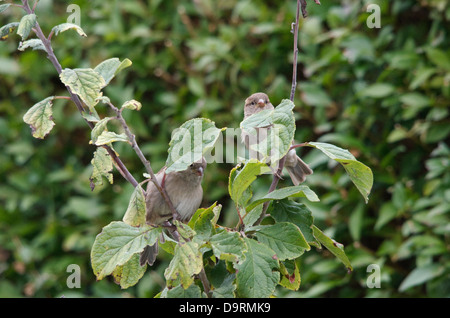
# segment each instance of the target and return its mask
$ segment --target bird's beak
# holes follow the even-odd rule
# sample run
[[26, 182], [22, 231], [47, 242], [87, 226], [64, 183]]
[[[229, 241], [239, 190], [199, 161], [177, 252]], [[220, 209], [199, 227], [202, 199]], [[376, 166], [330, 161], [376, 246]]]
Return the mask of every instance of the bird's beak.
[[259, 99], [257, 104], [258, 104], [259, 107], [264, 107], [265, 105], [265, 103], [263, 99]]
[[197, 173], [199, 176], [203, 176], [204, 171], [203, 167], [199, 167], [197, 171]]

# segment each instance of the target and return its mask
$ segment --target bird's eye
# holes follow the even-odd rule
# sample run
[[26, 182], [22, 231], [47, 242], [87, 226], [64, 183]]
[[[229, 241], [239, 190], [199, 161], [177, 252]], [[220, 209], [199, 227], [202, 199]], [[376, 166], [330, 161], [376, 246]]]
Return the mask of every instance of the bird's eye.
[[251, 101], [251, 105], [254, 106], [255, 104], [254, 100], [252, 103]]
[[194, 164], [192, 164], [194, 163], [190, 164], [189, 168], [190, 166], [192, 168]]

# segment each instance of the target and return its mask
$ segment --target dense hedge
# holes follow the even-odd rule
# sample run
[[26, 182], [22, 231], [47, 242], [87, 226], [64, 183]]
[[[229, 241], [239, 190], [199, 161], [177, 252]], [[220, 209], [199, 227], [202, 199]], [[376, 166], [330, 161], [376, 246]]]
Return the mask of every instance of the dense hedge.
[[[308, 4], [309, 18], [303, 19], [300, 27], [299, 84], [295, 99], [297, 122], [296, 140], [329, 142], [350, 150], [359, 160], [372, 168], [375, 181], [369, 203], [365, 204], [341, 167], [331, 165], [321, 153], [304, 151], [302, 155], [315, 171], [306, 183], [321, 197], [321, 203], [308, 203], [317, 224], [344, 246], [355, 271], [347, 274], [345, 268], [324, 250], [304, 254], [300, 266], [302, 281], [299, 292], [278, 291], [278, 297], [450, 297], [449, 267], [450, 155], [448, 140], [450, 133], [449, 107], [450, 103], [450, 11], [445, 0], [399, 1], [323, 1], [321, 6]], [[110, 57], [129, 58], [134, 64], [114, 80], [105, 93], [118, 103], [134, 98], [143, 103], [140, 113], [126, 114], [144, 152], [151, 159], [155, 171], [165, 163], [171, 131], [188, 119], [199, 116], [211, 118], [220, 127], [239, 127], [244, 99], [253, 92], [266, 91], [275, 105], [289, 96], [292, 72], [292, 36], [289, 25], [294, 20], [296, 1], [205, 0], [193, 1], [93, 1], [72, 1], [81, 7], [81, 26], [88, 35], [85, 39], [68, 32], [54, 38], [53, 45], [63, 67], [92, 67]], [[92, 193], [89, 186], [90, 162], [94, 147], [88, 144], [90, 132], [73, 105], [60, 100], [54, 102], [55, 129], [44, 141], [33, 139], [22, 117], [30, 106], [50, 95], [65, 94], [53, 66], [41, 51], [16, 51], [20, 37], [13, 35], [0, 45], [0, 296], [138, 296], [153, 296], [161, 290], [162, 273], [169, 259], [162, 253], [153, 271], [149, 271], [137, 286], [124, 291], [108, 278], [97, 283], [91, 269], [89, 252], [96, 235], [105, 224], [123, 217], [132, 189], [116, 172], [114, 185], [98, 186]], [[227, 177], [233, 164], [210, 164], [207, 169], [204, 184], [204, 207], [217, 201], [224, 206], [224, 224], [236, 224], [236, 215], [227, 198]], [[68, 18], [67, 5], [61, 1], [40, 1], [37, 14], [44, 33]], [[130, 148], [118, 145], [116, 149], [130, 170], [138, 177], [144, 169]], [[66, 287], [68, 264], [81, 265], [82, 279], [80, 290]], [[381, 28], [369, 28], [365, 22], [371, 13], [366, 11], [367, 4], [378, 4], [381, 9]], [[368, 288], [366, 284], [369, 264], [379, 264], [381, 273], [381, 288]], [[0, 15], [0, 25], [19, 20], [23, 12], [11, 7]], [[266, 192], [271, 178], [262, 179], [255, 192]], [[287, 177], [281, 184], [290, 185]]]

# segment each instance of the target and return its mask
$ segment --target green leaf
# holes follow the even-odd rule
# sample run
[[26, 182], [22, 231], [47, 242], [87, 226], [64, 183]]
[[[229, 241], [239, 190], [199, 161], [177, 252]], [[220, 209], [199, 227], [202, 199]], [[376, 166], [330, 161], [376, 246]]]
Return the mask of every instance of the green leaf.
[[0, 30], [0, 40], [3, 41], [7, 39], [9, 35], [10, 34], [19, 26], [19, 22], [12, 22], [1, 27]]
[[31, 39], [21, 42], [20, 43], [18, 49], [19, 51], [23, 51], [28, 48], [32, 48], [34, 50], [41, 50], [46, 51], [46, 50], [41, 40], [39, 39]]
[[97, 99], [102, 96], [101, 89], [107, 84], [101, 75], [92, 69], [88, 68], [82, 68], [74, 69], [66, 68], [61, 72], [60, 77], [61, 81], [70, 88], [72, 92], [78, 95], [89, 108], [92, 111], [97, 102]]
[[141, 186], [137, 185], [134, 190], [130, 199], [128, 207], [123, 218], [123, 222], [132, 226], [140, 226], [146, 224], [146, 209], [145, 198], [143, 190]]
[[435, 48], [430, 47], [426, 49], [426, 51], [427, 57], [437, 66], [442, 68], [446, 70], [450, 70], [450, 55], [442, 50]]
[[33, 137], [41, 139], [45, 138], [52, 129], [55, 124], [52, 117], [52, 108], [54, 97], [55, 96], [51, 96], [34, 105], [27, 111], [23, 117], [24, 122], [31, 126], [32, 133]]
[[368, 202], [368, 197], [370, 193], [373, 183], [373, 174], [370, 168], [358, 161], [356, 159], [349, 151], [335, 146], [330, 144], [318, 142], [309, 142], [304, 144], [306, 146], [310, 146], [320, 150], [326, 155], [330, 158], [342, 164], [347, 173], [354, 184], [364, 198], [366, 203]]
[[109, 120], [114, 119], [111, 117], [106, 117], [97, 122], [91, 132], [91, 139], [90, 143], [91, 143], [95, 144], [99, 136], [102, 135], [103, 132], [107, 131], [107, 124]]
[[64, 32], [70, 29], [74, 29], [80, 36], [87, 37], [87, 36], [81, 27], [75, 24], [69, 23], [62, 23], [52, 28], [52, 30], [56, 36], [60, 33]]
[[310, 250], [310, 246], [307, 242], [297, 226], [292, 223], [286, 222], [281, 222], [271, 225], [259, 226], [255, 234], [258, 240], [274, 250], [279, 260], [293, 259], [302, 255], [305, 250]]
[[112, 58], [107, 60], [106, 60], [97, 65], [94, 69], [97, 72], [102, 76], [105, 82], [105, 85], [109, 84], [110, 81], [122, 70], [132, 65], [132, 61], [126, 58], [122, 62], [117, 58]]
[[125, 142], [130, 143], [125, 133], [119, 134], [118, 134], [114, 132], [104, 130], [99, 136], [98, 136], [94, 144], [98, 146], [103, 145], [109, 144], [113, 142]]
[[122, 289], [126, 289], [130, 287], [135, 285], [143, 276], [147, 268], [146, 263], [144, 266], [140, 266], [139, 259], [139, 254], [134, 254], [129, 261], [128, 261], [123, 265], [116, 267], [112, 274], [116, 283], [119, 284]]
[[364, 218], [364, 207], [362, 203], [360, 203], [354, 210], [351, 215], [349, 219], [349, 230], [352, 237], [354, 241], [360, 241], [363, 226]]
[[381, 83], [376, 83], [364, 88], [361, 92], [360, 90], [359, 95], [364, 97], [379, 98], [383, 98], [388, 96], [394, 93], [395, 89], [391, 84]]
[[200, 287], [194, 284], [192, 284], [186, 289], [185, 289], [180, 285], [177, 286], [170, 289], [166, 287], [163, 291], [161, 295], [161, 298], [201, 298], [202, 296]]
[[235, 262], [243, 258], [243, 254], [247, 249], [244, 241], [237, 232], [230, 232], [223, 230], [218, 233], [212, 236], [209, 242], [212, 248], [214, 254], [217, 258], [228, 261]]
[[169, 144], [168, 157], [166, 161], [166, 173], [174, 171], [179, 171], [186, 170], [191, 163], [201, 160], [203, 154], [212, 149], [224, 128], [220, 129], [216, 128], [215, 123], [208, 119], [204, 118], [196, 118], [186, 122], [173, 132], [171, 140]]
[[174, 256], [169, 265], [165, 270], [164, 275], [167, 281], [168, 286], [174, 286], [175, 281], [179, 280], [179, 282], [184, 289], [186, 289], [192, 284], [194, 280], [193, 275], [198, 274], [201, 270], [203, 266], [202, 259], [202, 255], [200, 251], [197, 243], [191, 241], [187, 242], [180, 242], [176, 245], [175, 250]]
[[280, 267], [281, 279], [279, 283], [282, 286], [288, 289], [296, 291], [300, 288], [301, 278], [300, 274], [299, 269], [295, 261], [286, 261], [284, 262], [280, 262]]
[[257, 128], [271, 126], [268, 130], [268, 136], [263, 140], [258, 140], [258, 142], [250, 142], [250, 148], [258, 152], [263, 155], [264, 159], [269, 158], [271, 164], [275, 165], [281, 158], [285, 156], [291, 147], [295, 131], [295, 119], [292, 111], [295, 106], [292, 101], [285, 99], [273, 110], [264, 110], [249, 117], [240, 123], [240, 127], [251, 139], [257, 135]]
[[206, 209], [198, 209], [194, 214], [188, 224], [196, 233], [194, 240], [199, 240], [203, 242], [209, 239], [213, 233], [216, 223], [219, 217], [222, 206], [220, 205], [217, 206], [217, 202]]
[[122, 106], [122, 108], [128, 109], [135, 110], [139, 111], [142, 107], [142, 104], [139, 102], [135, 100], [128, 100], [130, 101], [126, 101]]
[[314, 225], [312, 227], [314, 236], [318, 239], [321, 244], [323, 245], [334, 255], [344, 264], [349, 271], [352, 271], [353, 269], [344, 251], [343, 245], [339, 243], [338, 243], [327, 236]]
[[320, 201], [317, 195], [307, 186], [303, 185], [298, 185], [300, 186], [295, 186], [287, 187], [275, 190], [269, 193], [260, 199], [256, 200], [247, 206], [246, 210], [249, 211], [258, 205], [267, 201], [274, 200], [279, 200], [290, 197], [305, 197], [312, 202], [316, 202]]
[[266, 298], [271, 296], [275, 290], [280, 278], [280, 273], [276, 270], [279, 266], [279, 262], [276, 258], [275, 252], [264, 244], [248, 238], [245, 238], [245, 242], [248, 250], [245, 254], [245, 260], [237, 265], [236, 283], [238, 296], [242, 298]]
[[246, 228], [250, 227], [258, 220], [262, 213], [263, 207], [263, 206], [261, 203], [254, 208], [247, 212], [243, 217], [243, 222]]
[[246, 192], [250, 186], [256, 179], [256, 177], [264, 173], [271, 171], [267, 164], [261, 162], [254, 159], [250, 159], [244, 166], [241, 170], [238, 171], [239, 165], [233, 169], [230, 174], [229, 181], [229, 190], [230, 196], [233, 201], [239, 205], [244, 206], [250, 198], [250, 195]]
[[21, 36], [23, 41], [24, 40], [29, 36], [29, 34], [36, 23], [36, 15], [34, 14], [29, 14], [24, 16], [23, 16], [20, 22], [18, 27], [17, 34]]
[[215, 298], [235, 298], [235, 294], [236, 286], [234, 283], [235, 278], [235, 274], [229, 274], [218, 287], [213, 289], [212, 292], [212, 297]]
[[314, 237], [312, 227], [313, 223], [313, 219], [311, 211], [303, 204], [287, 199], [277, 200], [272, 203], [272, 208], [270, 212], [271, 216], [278, 222], [289, 222], [295, 224], [299, 228], [305, 239], [308, 243], [317, 247], [320, 247], [320, 245]]
[[117, 267], [123, 265], [130, 260], [133, 254], [142, 252], [145, 246], [155, 244], [161, 232], [160, 228], [146, 226], [140, 227], [134, 227], [123, 222], [116, 221], [111, 223], [103, 228], [101, 233], [97, 235], [91, 250], [91, 260], [93, 271], [99, 281], [106, 276], [111, 274]]
[[444, 271], [443, 267], [438, 264], [430, 264], [423, 267], [418, 267], [411, 271], [408, 275], [402, 282], [399, 287], [399, 291], [402, 292], [410, 288], [415, 286], [420, 285], [436, 277], [441, 275]]
[[4, 4], [0, 5], [0, 13], [1, 13], [8, 9], [8, 8], [11, 4], [9, 2], [8, 4]]
[[193, 237], [196, 233], [191, 227], [184, 223], [177, 220], [173, 221], [173, 223], [177, 228], [177, 230], [181, 236], [182, 237], [186, 239], [189, 239]]
[[94, 156], [91, 162], [92, 166], [93, 166], [93, 170], [92, 174], [90, 178], [91, 185], [91, 189], [95, 188], [96, 185], [102, 185], [103, 181], [102, 177], [106, 177], [108, 181], [112, 184], [113, 182], [113, 176], [112, 172], [113, 168], [113, 163], [111, 158], [106, 149], [102, 147], [97, 147], [96, 151], [94, 152]]

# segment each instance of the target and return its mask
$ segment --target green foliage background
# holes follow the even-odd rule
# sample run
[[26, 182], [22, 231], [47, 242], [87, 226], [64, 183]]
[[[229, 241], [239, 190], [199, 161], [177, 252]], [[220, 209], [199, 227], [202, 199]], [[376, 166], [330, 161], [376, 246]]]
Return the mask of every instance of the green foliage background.
[[[350, 274], [327, 250], [308, 252], [302, 256], [300, 265], [301, 287], [297, 293], [280, 288], [275, 294], [281, 297], [450, 297], [449, 215], [450, 211], [450, 151], [448, 141], [450, 130], [450, 10], [445, 0], [345, 1], [324, 0], [320, 6], [308, 1], [309, 18], [301, 20], [298, 90], [295, 97], [297, 125], [296, 140], [330, 142], [348, 150], [373, 170], [375, 183], [367, 206], [340, 165], [333, 164], [318, 151], [303, 150], [302, 156], [316, 172], [306, 182], [319, 196], [322, 202], [308, 204], [319, 227], [343, 245], [355, 270]], [[111, 57], [128, 58], [134, 63], [108, 86], [105, 93], [117, 104], [133, 98], [143, 103], [142, 111], [124, 113], [142, 148], [156, 171], [165, 163], [171, 131], [185, 121], [197, 116], [208, 117], [219, 127], [240, 127], [244, 99], [253, 92], [266, 91], [274, 105], [289, 97], [292, 69], [292, 36], [289, 25], [294, 21], [296, 1], [205, 0], [191, 1], [92, 1], [71, 1], [81, 7], [81, 26], [88, 36], [82, 39], [72, 30], [53, 38], [53, 47], [63, 67], [92, 67]], [[48, 96], [67, 94], [56, 73], [42, 51], [16, 52], [20, 36], [14, 35], [0, 45], [0, 297], [56, 297], [60, 296], [131, 297], [154, 297], [164, 286], [163, 272], [171, 258], [162, 252], [153, 271], [148, 271], [138, 285], [123, 291], [109, 278], [96, 282], [90, 264], [89, 253], [95, 238], [103, 226], [122, 218], [133, 189], [116, 171], [114, 185], [105, 184], [91, 192], [89, 185], [90, 167], [94, 146], [88, 144], [91, 133], [72, 103], [57, 99], [53, 108], [56, 126], [45, 140], [34, 139], [22, 117], [29, 107]], [[236, 224], [237, 216], [227, 194], [227, 179], [232, 163], [208, 165], [204, 182], [204, 208], [217, 201], [224, 206], [221, 225]], [[36, 13], [44, 33], [68, 19], [67, 2], [41, 0]], [[131, 148], [124, 144], [115, 146], [126, 166], [139, 179], [144, 170]], [[368, 29], [366, 4], [377, 3], [381, 8], [381, 29]], [[68, 264], [78, 264], [81, 268], [81, 289], [69, 289], [66, 284]], [[367, 266], [376, 263], [381, 268], [381, 288], [366, 288]], [[20, 9], [11, 7], [0, 15], [0, 25], [19, 20], [23, 13]], [[255, 192], [265, 194], [271, 181], [269, 176], [259, 179]], [[286, 177], [279, 186], [292, 185]]]

